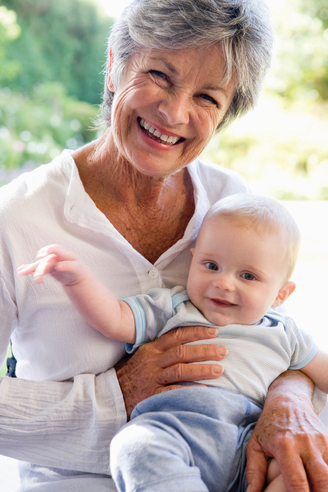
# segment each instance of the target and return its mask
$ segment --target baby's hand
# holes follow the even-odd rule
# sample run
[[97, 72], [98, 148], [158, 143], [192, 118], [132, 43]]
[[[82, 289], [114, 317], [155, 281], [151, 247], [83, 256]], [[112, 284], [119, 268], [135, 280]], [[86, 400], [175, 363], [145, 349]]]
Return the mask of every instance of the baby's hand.
[[43, 283], [45, 275], [49, 274], [65, 286], [73, 285], [81, 280], [83, 276], [85, 268], [74, 254], [66, 250], [62, 246], [56, 245], [49, 245], [39, 250], [35, 262], [30, 264], [20, 266], [17, 270], [18, 274], [26, 276], [34, 272], [34, 279], [36, 283]]

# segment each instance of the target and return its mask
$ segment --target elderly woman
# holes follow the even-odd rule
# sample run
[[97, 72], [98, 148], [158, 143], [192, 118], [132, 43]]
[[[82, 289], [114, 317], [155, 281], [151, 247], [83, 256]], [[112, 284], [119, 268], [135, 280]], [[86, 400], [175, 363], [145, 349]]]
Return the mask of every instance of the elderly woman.
[[[254, 106], [270, 57], [272, 38], [267, 10], [260, 0], [135, 0], [125, 11], [111, 33], [103, 109], [106, 130], [101, 138], [73, 153], [65, 152], [50, 164], [20, 178], [1, 190], [1, 255], [2, 357], [11, 336], [17, 361], [17, 377], [38, 381], [3, 380], [0, 386], [1, 453], [34, 463], [21, 465], [22, 491], [59, 492], [115, 490], [108, 471], [110, 441], [129, 416], [136, 403], [153, 394], [179, 387], [180, 382], [219, 377], [222, 370], [218, 364], [188, 364], [192, 362], [220, 361], [226, 354], [224, 347], [201, 345], [184, 346], [186, 342], [214, 337], [210, 329], [195, 327], [174, 331], [143, 347], [125, 364], [116, 371], [112, 368], [124, 354], [124, 345], [104, 338], [77, 315], [56, 282], [37, 287], [16, 275], [16, 267], [33, 259], [40, 245], [58, 242], [77, 253], [119, 298], [146, 291], [155, 286], [185, 285], [190, 259], [189, 253], [204, 215], [213, 202], [227, 195], [248, 189], [236, 173], [203, 162], [197, 158], [216, 130]], [[311, 409], [312, 383], [299, 373], [287, 373], [272, 384], [262, 415], [248, 445], [248, 480], [254, 492], [261, 491], [269, 456], [276, 456], [290, 491], [308, 491], [307, 474], [316, 492], [328, 491], [327, 434]]]

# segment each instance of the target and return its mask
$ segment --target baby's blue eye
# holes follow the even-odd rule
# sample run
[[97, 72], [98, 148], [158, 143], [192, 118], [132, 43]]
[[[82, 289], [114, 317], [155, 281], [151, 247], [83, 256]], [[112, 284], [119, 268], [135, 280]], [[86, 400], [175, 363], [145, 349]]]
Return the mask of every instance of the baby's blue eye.
[[255, 276], [249, 273], [246, 273], [242, 274], [242, 277], [245, 279], [250, 281], [255, 280]]
[[218, 270], [218, 268], [216, 264], [212, 262], [208, 262], [206, 263], [205, 264], [206, 268], [208, 268], [210, 270]]

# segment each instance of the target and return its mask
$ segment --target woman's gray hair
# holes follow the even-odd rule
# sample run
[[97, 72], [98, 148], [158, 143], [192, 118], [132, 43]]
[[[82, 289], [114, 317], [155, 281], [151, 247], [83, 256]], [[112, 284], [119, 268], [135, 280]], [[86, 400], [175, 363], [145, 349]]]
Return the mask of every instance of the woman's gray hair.
[[[108, 54], [111, 49], [112, 59], [111, 78], [114, 88], [118, 87], [131, 56], [144, 48], [162, 49], [167, 51], [202, 46], [210, 46], [219, 43], [225, 60], [225, 70], [223, 82], [228, 82], [233, 74], [236, 83], [235, 96], [219, 128], [226, 126], [234, 119], [254, 107], [260, 91], [265, 73], [270, 64], [273, 40], [273, 31], [270, 13], [263, 0], [134, 0], [125, 9], [114, 25], [108, 41]], [[103, 125], [110, 126], [111, 120], [111, 110], [114, 93], [107, 88], [109, 59], [108, 61], [105, 81], [101, 120]]]

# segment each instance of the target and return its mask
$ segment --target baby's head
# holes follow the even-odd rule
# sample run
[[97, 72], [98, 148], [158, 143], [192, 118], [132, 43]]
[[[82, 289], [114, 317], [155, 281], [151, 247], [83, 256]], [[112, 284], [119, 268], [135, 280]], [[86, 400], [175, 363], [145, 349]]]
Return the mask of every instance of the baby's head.
[[190, 299], [209, 321], [219, 326], [233, 323], [250, 325], [259, 321], [270, 307], [276, 307], [282, 304], [295, 289], [295, 285], [290, 279], [296, 264], [300, 243], [300, 233], [297, 225], [290, 213], [276, 201], [263, 197], [247, 194], [236, 194], [223, 199], [212, 206], [205, 217], [197, 238], [195, 247], [192, 251], [192, 261], [188, 278], [187, 288]]

